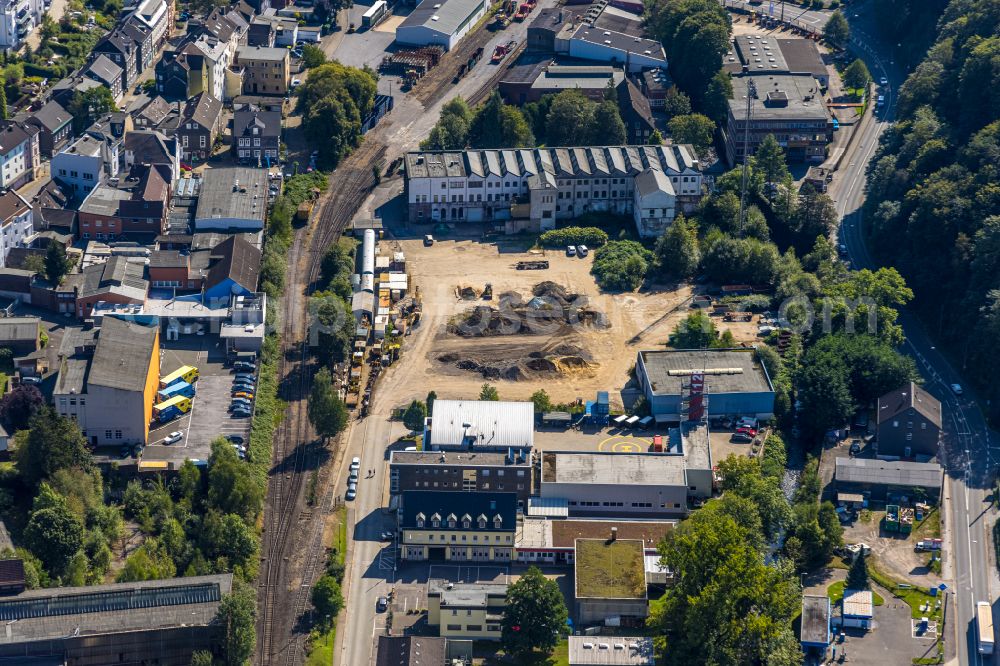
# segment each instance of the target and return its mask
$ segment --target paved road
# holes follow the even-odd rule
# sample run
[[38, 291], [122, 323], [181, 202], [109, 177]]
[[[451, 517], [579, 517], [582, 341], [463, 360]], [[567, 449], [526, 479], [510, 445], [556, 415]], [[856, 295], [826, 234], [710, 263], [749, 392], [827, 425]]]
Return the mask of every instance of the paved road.
[[[936, 348], [915, 316], [904, 310], [899, 315], [906, 336], [905, 351], [913, 356], [926, 382], [925, 387], [943, 402], [946, 433], [942, 457], [949, 481], [945, 494], [948, 503], [945, 521], [950, 540], [946, 561], [953, 574], [954, 586], [949, 613], [958, 663], [983, 666], [994, 661], [977, 653], [974, 614], [976, 601], [995, 599], [991, 590], [993, 576], [990, 552], [989, 528], [994, 515], [986, 498], [995, 461], [1000, 461], [991, 442], [991, 433], [976, 403], [976, 396], [962, 381], [961, 376]], [[878, 138], [894, 118], [895, 92], [905, 75], [893, 61], [893, 45], [883, 46], [873, 36], [874, 28], [866, 23], [864, 7], [859, 5], [849, 17], [852, 22], [853, 47], [862, 54], [875, 78], [887, 77], [889, 85], [877, 92], [885, 96], [885, 107], [859, 127], [859, 135], [831, 189], [841, 218], [840, 241], [846, 245], [855, 268], [877, 267], [865, 244], [864, 222], [861, 207], [864, 200], [865, 169], [877, 146]], [[965, 390], [958, 397], [949, 387], [960, 383]]]

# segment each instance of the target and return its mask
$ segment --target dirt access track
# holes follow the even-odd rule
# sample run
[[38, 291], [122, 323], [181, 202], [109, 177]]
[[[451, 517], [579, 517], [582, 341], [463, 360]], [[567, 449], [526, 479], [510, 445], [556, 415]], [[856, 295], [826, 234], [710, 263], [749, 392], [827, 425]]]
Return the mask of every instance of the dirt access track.
[[[405, 252], [412, 285], [418, 287], [423, 303], [422, 321], [405, 340], [403, 361], [388, 378], [397, 405], [433, 390], [442, 398], [475, 397], [486, 380], [497, 386], [502, 399], [525, 399], [542, 387], [555, 402], [591, 398], [599, 390], [617, 391], [626, 385], [638, 350], [661, 347], [678, 321], [687, 315], [690, 286], [656, 288], [638, 293], [602, 294], [590, 273], [593, 257], [567, 257], [562, 251], [525, 252], [523, 242], [482, 243], [477, 241], [444, 239], [427, 248], [418, 240], [389, 241]], [[551, 308], [543, 308], [540, 322], [525, 320], [510, 322], [505, 334], [470, 335], [456, 333], [456, 326], [470, 315], [471, 309], [490, 307], [505, 313], [522, 311], [512, 304], [528, 302], [538, 294], [537, 286], [547, 281], [572, 298], [569, 315], [551, 318]], [[755, 328], [752, 324], [724, 324], [716, 318], [719, 328], [730, 327], [738, 341], [753, 341]], [[551, 267], [540, 270], [516, 270], [518, 260], [546, 259]], [[489, 302], [479, 297], [487, 282], [492, 285], [493, 297]], [[593, 317], [580, 317], [577, 312], [593, 313]]]

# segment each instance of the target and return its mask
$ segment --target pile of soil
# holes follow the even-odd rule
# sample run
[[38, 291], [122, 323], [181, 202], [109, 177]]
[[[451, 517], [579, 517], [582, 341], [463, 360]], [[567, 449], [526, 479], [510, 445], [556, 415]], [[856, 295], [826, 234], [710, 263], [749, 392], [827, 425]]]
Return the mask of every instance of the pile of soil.
[[463, 370], [475, 372], [488, 379], [515, 381], [544, 379], [555, 376], [578, 375], [591, 375], [596, 367], [588, 353], [576, 345], [555, 342], [550, 348], [537, 349], [529, 352], [522, 357], [515, 354], [515, 358], [499, 359], [489, 352], [485, 352], [481, 355], [472, 352], [462, 355], [455, 353], [446, 353], [438, 356], [436, 360]]
[[[591, 307], [586, 296], [570, 292], [566, 288], [551, 281], [546, 281], [535, 285], [529, 300], [514, 290], [501, 293], [496, 306], [481, 305], [471, 308], [448, 324], [448, 333], [462, 337], [485, 337], [503, 335], [561, 335], [570, 327], [580, 324], [602, 328], [610, 328], [610, 323], [604, 313]], [[469, 300], [476, 299], [476, 291], [468, 286], [458, 290], [459, 297]]]

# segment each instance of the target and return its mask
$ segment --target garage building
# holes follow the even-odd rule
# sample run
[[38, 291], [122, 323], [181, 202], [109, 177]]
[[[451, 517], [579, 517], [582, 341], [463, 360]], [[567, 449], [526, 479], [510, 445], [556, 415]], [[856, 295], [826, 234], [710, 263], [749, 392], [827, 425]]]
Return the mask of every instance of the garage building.
[[396, 30], [396, 40], [399, 44], [418, 46], [440, 45], [449, 50], [457, 44], [486, 13], [487, 7], [485, 0], [424, 0], [406, 18]]
[[704, 350], [675, 350], [639, 351], [636, 364], [636, 373], [643, 391], [650, 405], [652, 414], [658, 422], [680, 422], [685, 399], [690, 393], [691, 375], [704, 374], [704, 392], [707, 397], [707, 412], [710, 417], [723, 417], [750, 416], [762, 419], [772, 418], [774, 408], [774, 390], [767, 372], [753, 349], [708, 349]]

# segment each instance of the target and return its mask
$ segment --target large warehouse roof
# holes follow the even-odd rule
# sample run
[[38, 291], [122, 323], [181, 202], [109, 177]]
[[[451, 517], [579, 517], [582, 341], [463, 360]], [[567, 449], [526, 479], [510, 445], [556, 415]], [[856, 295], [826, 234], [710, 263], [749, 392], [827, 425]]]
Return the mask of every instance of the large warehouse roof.
[[639, 359], [654, 395], [680, 395], [682, 384], [694, 373], [704, 373], [708, 394], [747, 393], [769, 392], [773, 390], [769, 378], [752, 349], [710, 349], [706, 350], [675, 350], [639, 351]]
[[484, 0], [424, 0], [412, 11], [400, 25], [399, 28], [410, 28], [423, 26], [446, 35], [450, 35], [456, 32], [469, 17], [482, 6]]
[[465, 446], [494, 448], [529, 448], [533, 446], [534, 405], [530, 402], [515, 402], [439, 399], [434, 401], [432, 415], [430, 445], [448, 447]]
[[889, 461], [874, 459], [848, 458], [836, 458], [835, 478], [836, 482], [878, 484], [900, 486], [932, 488], [940, 488], [942, 484], [941, 468], [937, 464], [902, 461]]
[[684, 456], [675, 455], [651, 454], [605, 453], [591, 452], [545, 452], [542, 456], [542, 483], [561, 483], [603, 485], [644, 486], [686, 485]]

